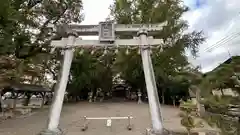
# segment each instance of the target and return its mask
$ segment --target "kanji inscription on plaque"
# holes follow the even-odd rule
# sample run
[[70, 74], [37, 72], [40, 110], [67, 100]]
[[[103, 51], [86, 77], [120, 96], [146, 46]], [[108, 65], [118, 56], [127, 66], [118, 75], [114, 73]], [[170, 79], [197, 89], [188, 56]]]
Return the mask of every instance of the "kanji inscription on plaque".
[[109, 41], [111, 42], [115, 40], [115, 34], [114, 23], [112, 22], [102, 22], [100, 23], [99, 24], [99, 38], [100, 42], [103, 41]]

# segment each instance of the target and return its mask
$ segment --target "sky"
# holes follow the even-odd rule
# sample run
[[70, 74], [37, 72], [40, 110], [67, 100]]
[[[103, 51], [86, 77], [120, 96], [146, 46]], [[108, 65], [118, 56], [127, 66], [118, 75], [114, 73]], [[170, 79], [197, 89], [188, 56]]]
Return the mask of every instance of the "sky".
[[[190, 11], [184, 14], [182, 18], [188, 21], [189, 25], [189, 32], [194, 30], [199, 31], [203, 31], [207, 39], [204, 43], [200, 45], [198, 57], [194, 59], [193, 57], [189, 56], [189, 60], [194, 66], [200, 65], [203, 72], [210, 71], [226, 60], [231, 56], [238, 55], [240, 54], [240, 0], [183, 0], [185, 5], [190, 6]], [[101, 21], [104, 21], [110, 13], [109, 7], [113, 2], [113, 0], [83, 0], [85, 18], [82, 24], [97, 24]]]

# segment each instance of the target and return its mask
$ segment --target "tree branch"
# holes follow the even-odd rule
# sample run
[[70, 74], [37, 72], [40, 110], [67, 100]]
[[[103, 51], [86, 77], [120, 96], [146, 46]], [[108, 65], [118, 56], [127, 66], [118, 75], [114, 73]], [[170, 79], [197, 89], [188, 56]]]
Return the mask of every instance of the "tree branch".
[[[44, 47], [45, 47], [51, 43], [51, 41], [57, 38], [59, 38], [59, 35], [57, 35], [53, 36], [50, 40], [45, 41], [45, 43], [40, 46], [34, 46], [37, 45], [39, 41], [43, 39], [43, 37], [45, 30], [47, 26], [53, 19], [52, 17], [51, 19], [49, 19], [42, 25], [40, 29], [40, 33], [37, 35], [37, 39], [35, 41], [32, 45], [28, 53], [28, 54], [20, 56], [18, 54], [17, 57], [20, 58], [25, 59], [34, 55], [37, 53], [39, 53], [43, 52], [42, 49]], [[56, 24], [61, 18], [65, 13], [67, 11], [68, 7], [66, 2], [65, 1], [65, 6], [66, 6], [61, 13], [61, 14], [58, 15], [56, 19], [53, 23], [54, 24]]]

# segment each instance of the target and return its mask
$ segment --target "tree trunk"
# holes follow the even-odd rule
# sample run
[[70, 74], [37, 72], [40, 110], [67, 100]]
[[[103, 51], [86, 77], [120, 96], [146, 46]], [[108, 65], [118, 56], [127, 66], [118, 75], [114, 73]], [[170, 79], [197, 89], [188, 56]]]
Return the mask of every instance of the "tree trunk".
[[101, 95], [100, 102], [103, 102], [105, 98], [105, 92], [102, 92]]
[[77, 96], [74, 96], [75, 100], [76, 103], [78, 100]]
[[3, 112], [3, 108], [2, 101], [2, 95], [0, 98], [0, 112]]
[[77, 101], [81, 101], [81, 100], [80, 96], [77, 96]]
[[18, 93], [12, 93], [13, 97], [13, 111], [15, 111], [18, 97]]
[[13, 109], [15, 112], [17, 102], [17, 98], [16, 96], [13, 100]]
[[92, 101], [95, 102], [96, 100], [97, 93], [97, 89], [94, 89], [93, 92], [92, 97]]
[[173, 99], [173, 104], [175, 108], [176, 106], [176, 102], [174, 97]]
[[220, 89], [222, 96], [224, 96], [224, 94], [223, 89]]
[[3, 110], [3, 104], [2, 93], [0, 89], [0, 112], [3, 112], [4, 108]]
[[0, 100], [0, 104], [1, 112], [3, 119], [5, 117], [4, 110], [4, 106], [2, 96], [0, 92], [0, 97], [1, 95]]
[[165, 99], [164, 92], [165, 94], [165, 89], [162, 89], [162, 104], [165, 104]]
[[42, 93], [41, 95], [42, 97], [41, 108], [45, 107], [44, 106], [45, 98], [46, 93]]
[[45, 97], [42, 98], [41, 108], [43, 108], [44, 107]]
[[32, 94], [26, 94], [27, 97], [24, 101], [23, 107], [24, 106], [28, 106], [30, 101], [31, 95]]
[[238, 123], [237, 123], [238, 125], [237, 130], [238, 128], [237, 133], [238, 134], [240, 135], [240, 117], [238, 117]]

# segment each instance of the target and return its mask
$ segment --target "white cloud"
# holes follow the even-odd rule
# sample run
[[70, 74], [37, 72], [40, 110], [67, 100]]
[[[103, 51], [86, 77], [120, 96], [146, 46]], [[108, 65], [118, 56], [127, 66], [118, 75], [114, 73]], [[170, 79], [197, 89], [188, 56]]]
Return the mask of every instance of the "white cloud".
[[[229, 58], [228, 50], [232, 55], [236, 55], [240, 53], [240, 48], [237, 46], [240, 42], [240, 38], [236, 38], [227, 43], [223, 45], [219, 45], [219, 47], [215, 47], [212, 52], [207, 52], [206, 49], [215, 43], [223, 38], [227, 35], [231, 35], [231, 33], [240, 32], [240, 17], [236, 17], [240, 11], [240, 0], [198, 0], [200, 5], [195, 4], [197, 0], [184, 0], [184, 3], [189, 6], [192, 10], [187, 13], [183, 16], [183, 19], [188, 20], [190, 26], [190, 30], [203, 30], [205, 34], [208, 38], [206, 42], [200, 46], [200, 50], [198, 58], [194, 60], [191, 58], [189, 58], [191, 62], [195, 65], [201, 64], [203, 71], [207, 71], [211, 70], [215, 67], [220, 63]], [[83, 0], [84, 6], [85, 19], [81, 24], [96, 24], [101, 21], [104, 21], [107, 16], [110, 14], [109, 7], [113, 2], [113, 0]], [[84, 38], [85, 39], [89, 39], [94, 37]]]
[[84, 22], [83, 20], [82, 24], [97, 24], [101, 21], [104, 21], [106, 19], [110, 12], [109, 7], [111, 3], [112, 5], [113, 1], [114, 0], [83, 0], [84, 11], [85, 17]]
[[[192, 10], [185, 14], [183, 18], [189, 21], [190, 30], [203, 30], [203, 31], [207, 37], [206, 43], [202, 44], [200, 47], [199, 57], [195, 60], [191, 58], [190, 59], [194, 65], [200, 64], [204, 72], [211, 70], [230, 57], [228, 52], [232, 55], [236, 55], [240, 54], [240, 48], [237, 46], [240, 42], [240, 34], [237, 38], [233, 38], [232, 33], [240, 32], [240, 16], [238, 16], [240, 11], [240, 0], [207, 0], [205, 5], [200, 8]], [[225, 41], [227, 42], [222, 42], [222, 44], [218, 44], [214, 46], [211, 52], [205, 50], [210, 47], [222, 39], [227, 36], [232, 38]], [[191, 0], [185, 0], [185, 3], [190, 6], [189, 1]]]
[[[83, 22], [80, 24], [88, 25], [92, 25], [97, 24], [102, 21], [106, 21], [105, 20], [108, 16], [110, 13], [109, 7], [113, 2], [113, 0], [83, 0], [84, 14], [85, 17]], [[86, 40], [93, 39], [98, 39], [98, 36], [81, 36], [82, 38]]]

